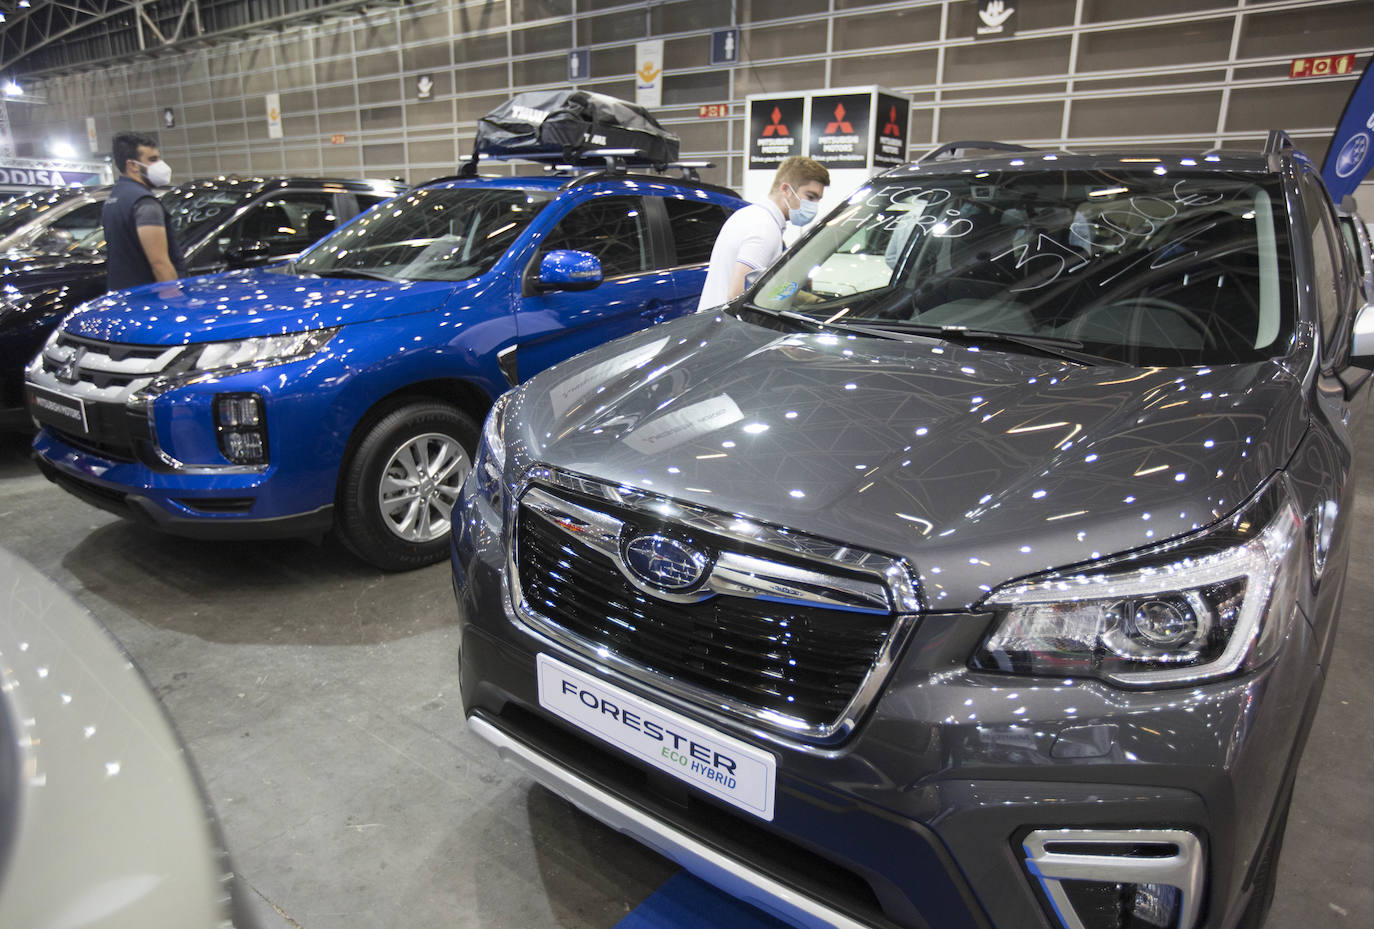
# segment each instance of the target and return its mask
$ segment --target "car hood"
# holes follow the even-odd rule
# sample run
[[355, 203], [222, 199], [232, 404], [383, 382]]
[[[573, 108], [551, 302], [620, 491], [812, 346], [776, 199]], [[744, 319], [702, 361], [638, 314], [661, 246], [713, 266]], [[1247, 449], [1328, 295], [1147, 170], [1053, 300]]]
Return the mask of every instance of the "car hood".
[[784, 334], [723, 315], [696, 314], [588, 352], [531, 380], [513, 410], [506, 438], [517, 462], [546, 464], [854, 546], [909, 559], [919, 574], [930, 608], [965, 609], [1008, 580], [1158, 543], [1212, 523], [1235, 508], [1288, 459], [1306, 425], [1294, 376], [1275, 362], [1205, 368], [1087, 367], [1055, 359], [962, 347], [929, 339], [906, 341], [828, 334]]
[[442, 305], [455, 288], [451, 282], [391, 282], [290, 275], [261, 269], [193, 278], [117, 291], [82, 305], [64, 323], [65, 330], [76, 335], [107, 341], [151, 345], [166, 345], [245, 338], [333, 327], [429, 311]]

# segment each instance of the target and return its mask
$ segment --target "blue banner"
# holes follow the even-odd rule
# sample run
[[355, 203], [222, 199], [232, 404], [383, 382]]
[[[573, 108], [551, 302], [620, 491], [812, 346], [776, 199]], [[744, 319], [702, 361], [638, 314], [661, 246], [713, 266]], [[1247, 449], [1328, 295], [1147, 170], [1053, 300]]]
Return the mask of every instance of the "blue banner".
[[1327, 152], [1323, 165], [1322, 176], [1334, 201], [1338, 204], [1345, 195], [1353, 192], [1374, 166], [1374, 59], [1372, 59], [1352, 92]]

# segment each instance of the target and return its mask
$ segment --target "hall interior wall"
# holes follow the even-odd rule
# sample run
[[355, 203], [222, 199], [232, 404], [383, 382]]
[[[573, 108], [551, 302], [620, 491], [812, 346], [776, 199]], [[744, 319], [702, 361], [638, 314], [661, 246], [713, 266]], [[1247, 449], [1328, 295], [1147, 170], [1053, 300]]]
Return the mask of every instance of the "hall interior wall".
[[[567, 86], [567, 49], [588, 47], [592, 74], [579, 86], [633, 100], [636, 41], [664, 38], [663, 106], [653, 112], [682, 138], [683, 156], [717, 161], [710, 178], [741, 187], [746, 96], [879, 83], [913, 97], [911, 156], [954, 138], [987, 138], [1082, 150], [1138, 144], [1153, 150], [1254, 146], [1270, 127], [1284, 127], [1319, 162], [1369, 48], [1353, 44], [1374, 34], [1374, 1], [1362, 0], [1033, 0], [1017, 11], [1014, 38], [974, 39], [978, 8], [975, 0], [690, 0], [630, 4], [617, 0], [421, 0], [417, 2], [72, 74], [43, 76], [34, 86], [47, 105], [12, 103], [9, 112], [19, 155], [44, 157], [49, 139], [64, 138], [86, 151], [86, 117], [94, 117], [100, 146], [121, 129], [153, 131], [180, 178], [228, 173], [401, 177], [413, 183], [450, 172], [469, 152], [477, 118], [516, 91]], [[1356, 53], [1356, 69], [1344, 76], [1290, 79], [1292, 58]], [[732, 68], [709, 65], [710, 31], [734, 24], [740, 26], [741, 62]], [[283, 139], [269, 139], [265, 95], [281, 95]], [[729, 117], [702, 119], [698, 105], [729, 103]], [[418, 98], [422, 74], [434, 81], [430, 100]], [[177, 118], [174, 129], [161, 125], [167, 107]]]

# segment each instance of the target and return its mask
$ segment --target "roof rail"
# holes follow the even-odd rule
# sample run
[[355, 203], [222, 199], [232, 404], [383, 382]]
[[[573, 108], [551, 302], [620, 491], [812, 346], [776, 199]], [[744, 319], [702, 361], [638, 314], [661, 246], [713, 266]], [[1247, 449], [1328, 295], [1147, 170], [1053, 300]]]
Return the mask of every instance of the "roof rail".
[[1295, 147], [1289, 135], [1283, 130], [1271, 129], [1268, 134], [1263, 153], [1267, 160], [1269, 169], [1273, 171], [1278, 171], [1280, 166], [1280, 157], [1284, 150], [1292, 151]]
[[921, 163], [936, 160], [945, 155], [956, 155], [960, 150], [977, 149], [990, 151], [1013, 152], [1027, 152], [1035, 150], [1025, 146], [1009, 143], [979, 140], [961, 140], [942, 144], [917, 160]]

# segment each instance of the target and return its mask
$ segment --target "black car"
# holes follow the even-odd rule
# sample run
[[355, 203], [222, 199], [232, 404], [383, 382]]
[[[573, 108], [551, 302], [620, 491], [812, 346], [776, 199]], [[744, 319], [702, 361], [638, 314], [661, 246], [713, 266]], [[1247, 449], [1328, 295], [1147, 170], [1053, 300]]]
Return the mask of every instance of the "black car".
[[820, 222], [736, 301], [615, 341], [534, 376], [495, 404], [453, 518], [461, 693], [470, 728], [540, 783], [704, 877], [801, 926], [1017, 929], [1259, 929], [1269, 906], [1298, 764], [1332, 653], [1356, 514], [1354, 439], [1370, 399], [1374, 320], [1320, 173], [1277, 131], [1262, 154], [1025, 151], [929, 158], [874, 178]]
[[[163, 197], [184, 250], [190, 276], [261, 265], [293, 257], [355, 215], [403, 190], [395, 182], [310, 178], [250, 178], [222, 177], [189, 182], [166, 191]], [[52, 239], [55, 250], [11, 253], [0, 271], [0, 426], [21, 427], [29, 422], [22, 394], [24, 365], [36, 354], [55, 325], [71, 308], [106, 291], [103, 235], [96, 212], [96, 229], [91, 235], [67, 241]]]

